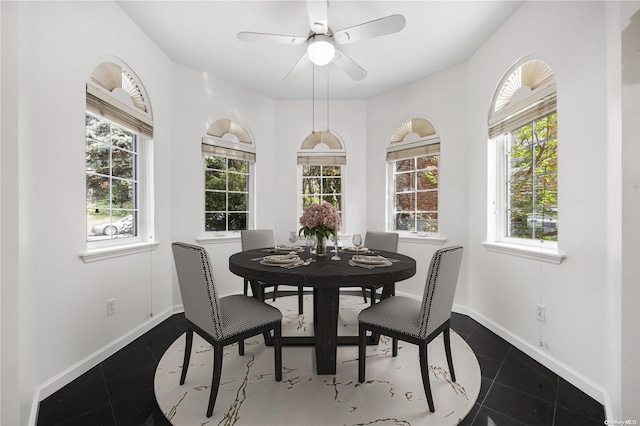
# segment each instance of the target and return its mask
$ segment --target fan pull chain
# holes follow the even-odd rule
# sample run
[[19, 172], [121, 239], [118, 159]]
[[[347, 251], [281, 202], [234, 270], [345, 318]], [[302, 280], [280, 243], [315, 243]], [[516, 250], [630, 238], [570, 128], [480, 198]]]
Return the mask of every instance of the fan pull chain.
[[312, 64], [312, 130], [311, 134], [315, 134], [315, 65]]
[[327, 88], [326, 106], [327, 110], [326, 112], [327, 116], [327, 135], [330, 131], [329, 122], [329, 73], [328, 68], [326, 73], [327, 79], [327, 84], [326, 82]]

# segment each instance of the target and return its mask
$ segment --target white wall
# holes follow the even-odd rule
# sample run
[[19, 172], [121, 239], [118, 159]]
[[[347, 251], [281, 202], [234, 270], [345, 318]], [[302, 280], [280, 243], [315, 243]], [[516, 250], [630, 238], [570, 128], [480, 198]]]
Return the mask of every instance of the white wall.
[[[606, 189], [605, 201], [606, 207], [606, 252], [607, 264], [606, 268], [607, 296], [605, 307], [607, 314], [608, 349], [606, 353], [606, 367], [607, 375], [605, 403], [607, 419], [632, 418], [636, 416], [622, 417], [621, 370], [621, 326], [621, 305], [622, 219], [622, 125], [621, 121], [622, 115], [622, 75], [621, 71], [622, 57], [622, 33], [621, 4], [617, 2], [606, 2], [605, 8], [607, 83], [607, 104]], [[633, 369], [637, 369], [636, 363], [632, 363]]]
[[611, 397], [612, 412], [622, 419], [636, 419], [640, 417], [640, 370], [637, 366], [640, 362], [640, 315], [638, 308], [640, 301], [640, 224], [638, 220], [640, 216], [640, 146], [638, 142], [640, 135], [639, 117], [640, 113], [640, 35], [640, 4], [636, 2], [626, 2], [621, 5], [619, 13], [622, 32], [617, 34], [621, 43], [621, 64], [622, 72], [616, 81], [622, 87], [620, 108], [615, 110], [612, 119], [617, 119], [617, 124], [621, 124], [620, 143], [614, 145], [616, 162], [611, 166], [618, 185], [614, 193], [618, 212], [611, 212], [617, 224], [621, 224], [611, 249], [620, 254], [615, 265], [621, 265], [621, 288], [614, 287], [610, 291], [613, 296], [611, 305], [614, 310], [611, 316], [614, 327], [609, 327], [613, 333], [612, 338], [620, 338], [619, 342], [611, 342], [613, 358], [610, 363], [612, 374], [610, 380], [614, 386]]
[[[274, 191], [275, 176], [272, 172], [274, 159], [274, 101], [270, 99], [203, 73], [175, 64], [173, 68], [173, 95], [172, 180], [171, 184], [172, 206], [172, 240], [192, 243], [204, 236], [204, 171], [201, 150], [201, 142], [211, 124], [220, 119], [232, 119], [244, 125], [252, 134], [256, 148], [256, 187], [258, 216], [256, 226], [261, 228], [272, 227], [277, 206], [270, 202], [270, 196]], [[228, 269], [228, 256], [241, 250], [239, 237], [229, 239], [220, 239], [214, 242], [204, 242], [211, 259], [215, 277], [221, 296], [242, 291], [242, 279], [232, 274]], [[173, 286], [173, 297], [177, 304], [182, 303], [176, 277]]]
[[[289, 231], [298, 231], [300, 227], [299, 220], [301, 208], [300, 188], [297, 181], [297, 153], [302, 142], [312, 132], [312, 100], [281, 100], [276, 102], [276, 141], [274, 155], [274, 170], [277, 175], [277, 190], [272, 193], [272, 202], [277, 205], [277, 214], [275, 218], [275, 229], [278, 242], [286, 242]], [[343, 183], [346, 196], [342, 199], [346, 207], [341, 233], [364, 233], [366, 229], [366, 219], [365, 202], [369, 191], [365, 177], [365, 163], [367, 144], [367, 136], [365, 130], [365, 101], [331, 100], [329, 104], [329, 122], [330, 130], [341, 138], [346, 148], [347, 162]], [[316, 130], [326, 130], [326, 101], [316, 99]]]
[[[367, 229], [381, 231], [385, 230], [386, 188], [386, 148], [393, 131], [408, 117], [418, 115], [426, 117], [436, 126], [441, 138], [441, 154], [439, 160], [439, 188], [438, 211], [440, 236], [446, 238], [445, 246], [460, 244], [467, 248], [467, 160], [467, 75], [466, 62], [369, 100], [367, 104], [367, 201]], [[418, 238], [402, 238], [398, 248], [400, 252], [415, 258], [418, 264], [416, 276], [397, 285], [397, 291], [421, 297], [423, 292], [430, 260], [434, 252], [443, 246], [431, 244], [426, 240]], [[455, 299], [455, 304], [463, 307], [467, 305], [467, 255], [465, 255]]]
[[[238, 121], [250, 130], [256, 146], [256, 228], [273, 228], [279, 243], [287, 243], [288, 233], [299, 228], [297, 209], [298, 205], [296, 153], [302, 141], [311, 132], [311, 101], [275, 101], [203, 73], [175, 64], [173, 68], [173, 85], [172, 220], [172, 240], [204, 244], [212, 260], [215, 279], [221, 295], [242, 292], [242, 279], [228, 271], [228, 256], [240, 250], [240, 237], [204, 239], [203, 211], [204, 207], [203, 170], [200, 143], [210, 124], [219, 119], [228, 118]], [[366, 219], [364, 178], [365, 168], [365, 101], [331, 101], [329, 106], [330, 126], [343, 140], [347, 149], [346, 190], [348, 194], [346, 223], [348, 227], [344, 232], [364, 232]], [[316, 122], [318, 127], [326, 127], [326, 102], [317, 100]], [[181, 303], [179, 288], [174, 276], [173, 295], [176, 305]]]
[[[20, 313], [20, 387], [22, 424], [29, 419], [34, 393], [42, 398], [100, 360], [93, 357], [103, 349], [123, 340], [131, 333], [151, 322], [150, 314], [158, 315], [171, 310], [171, 260], [169, 248], [171, 203], [169, 185], [171, 178], [170, 158], [172, 101], [171, 84], [171, 62], [113, 2], [20, 2], [19, 11], [19, 100], [19, 151], [20, 223], [19, 259]], [[84, 138], [85, 85], [93, 69], [105, 55], [113, 55], [125, 62], [137, 75], [145, 86], [154, 115], [156, 238], [162, 245], [155, 251], [85, 264], [78, 255], [86, 249]], [[106, 317], [106, 300], [116, 298], [116, 314]]]
[[[6, 290], [19, 292], [19, 354], [21, 424], [27, 424], [34, 396], [42, 398], [150, 323], [149, 312], [159, 317], [181, 304], [169, 243], [178, 240], [195, 243], [203, 234], [203, 176], [200, 142], [210, 123], [223, 117], [237, 120], [249, 127], [257, 145], [257, 228], [274, 228], [279, 241], [285, 241], [288, 232], [298, 228], [295, 152], [310, 129], [310, 100], [273, 100], [199, 72], [171, 63], [113, 2], [19, 2], [17, 32], [8, 33], [19, 47], [18, 73], [3, 65], [3, 107], [7, 84], [19, 87], [18, 117], [2, 112], [2, 249], [16, 245], [20, 256], [2, 254], [2, 328], [5, 333]], [[610, 178], [616, 160], [601, 161], [617, 151], [606, 148], [607, 130], [605, 15], [602, 2], [526, 2], [469, 61], [367, 101], [330, 101], [330, 127], [344, 140], [347, 150], [345, 233], [385, 229], [385, 148], [392, 130], [409, 115], [422, 114], [432, 119], [441, 136], [439, 213], [441, 234], [448, 245], [463, 244], [465, 253], [455, 306], [471, 315], [601, 401], [607, 386], [618, 386], [620, 380], [606, 376], [608, 367], [620, 368], [621, 360], [607, 356], [607, 346], [618, 341], [607, 336], [607, 325], [616, 324], [615, 259], [615, 242], [604, 238], [601, 225], [615, 213], [604, 207], [599, 197], [617, 184], [598, 176], [599, 170]], [[553, 67], [558, 85], [560, 188], [560, 250], [568, 256], [560, 266], [484, 251], [487, 222], [487, 114], [493, 93], [502, 76], [515, 61], [527, 54], [538, 53]], [[84, 83], [101, 56], [108, 54], [120, 58], [136, 72], [147, 89], [154, 114], [156, 237], [161, 246], [155, 251], [85, 265], [77, 255], [85, 249], [83, 116], [85, 107]], [[241, 248], [238, 237], [205, 244], [213, 260], [215, 275], [223, 295], [239, 292], [242, 280], [228, 272], [227, 257]], [[417, 276], [398, 285], [398, 291], [421, 297], [430, 255], [440, 246], [413, 239], [402, 239], [399, 250], [418, 259]], [[638, 300], [637, 281], [619, 293], [630, 296], [625, 308], [632, 313]], [[6, 176], [17, 176], [20, 200], [7, 199]], [[637, 324], [624, 328], [631, 354], [637, 353]], [[15, 271], [19, 284], [7, 287], [6, 259], [18, 262]], [[632, 378], [622, 384], [630, 408], [638, 389]], [[627, 238], [621, 247], [632, 249], [626, 262], [633, 263], [640, 239]], [[547, 322], [541, 325], [535, 318], [535, 303], [546, 304]], [[621, 151], [637, 155], [632, 127]], [[114, 296], [117, 300], [117, 315], [106, 318], [105, 301]], [[7, 220], [19, 216], [19, 231], [7, 233]], [[16, 143], [5, 142], [6, 122], [17, 122], [7, 133], [19, 139]], [[324, 107], [317, 108], [316, 127], [325, 127]], [[625, 372], [634, 372], [638, 360], [626, 359]], [[624, 168], [628, 174], [638, 169], [637, 156]], [[635, 203], [626, 219], [630, 225], [638, 215]], [[6, 349], [2, 338], [3, 398]], [[14, 169], [4, 167], [14, 156], [18, 159]], [[619, 406], [620, 393], [612, 392], [613, 405]], [[7, 32], [2, 28], [3, 61]], [[621, 16], [629, 18], [635, 11], [624, 10]], [[117, 23], [117, 37], [110, 32]]]
[[16, 107], [19, 97], [17, 81], [19, 76], [18, 63], [19, 52], [17, 40], [18, 29], [18, 8], [16, 2], [0, 2], [0, 83], [0, 158], [1, 162], [0, 169], [1, 198], [0, 203], [0, 338], [0, 424], [18, 424], [20, 419], [19, 374], [19, 361], [20, 357], [19, 342], [19, 285], [18, 253], [19, 241], [18, 227], [19, 219], [18, 201], [20, 196], [18, 183], [19, 169], [17, 160], [19, 148], [18, 137], [18, 112]]
[[[526, 351], [602, 402], [606, 376], [605, 360], [607, 348], [605, 300], [607, 295], [605, 276], [605, 242], [602, 230], [605, 222], [605, 182], [606, 104], [604, 12], [602, 2], [525, 2], [514, 14], [468, 61], [469, 113], [468, 155], [469, 159], [469, 308], [475, 316]], [[559, 137], [559, 248], [567, 257], [561, 266], [487, 251], [480, 244], [486, 240], [487, 216], [487, 119], [489, 106], [500, 79], [515, 61], [530, 53], [540, 54], [553, 69], [557, 83]], [[535, 306], [538, 302], [546, 306], [546, 323], [537, 322]], [[539, 30], [543, 21], [545, 30]]]

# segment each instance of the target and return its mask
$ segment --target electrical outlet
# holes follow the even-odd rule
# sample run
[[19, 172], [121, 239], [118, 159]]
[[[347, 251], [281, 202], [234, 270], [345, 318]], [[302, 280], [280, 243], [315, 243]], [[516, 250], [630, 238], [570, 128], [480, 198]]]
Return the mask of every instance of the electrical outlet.
[[115, 299], [110, 299], [108, 300], [107, 301], [107, 316], [111, 316], [111, 315], [115, 314]]
[[545, 306], [540, 304], [537, 304], [536, 307], [537, 316], [537, 320], [541, 322], [545, 322], [546, 321], [545, 310]]

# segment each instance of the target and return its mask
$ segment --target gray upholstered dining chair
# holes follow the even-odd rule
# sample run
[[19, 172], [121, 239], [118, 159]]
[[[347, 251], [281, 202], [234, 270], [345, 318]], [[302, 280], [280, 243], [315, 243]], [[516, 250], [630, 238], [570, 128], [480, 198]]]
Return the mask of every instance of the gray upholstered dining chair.
[[[377, 250], [381, 250], [391, 252], [398, 252], [398, 244], [399, 236], [397, 233], [389, 232], [384, 232], [368, 231], [365, 236], [364, 246], [370, 249]], [[368, 288], [371, 301], [371, 305], [375, 304], [377, 289], [382, 286], [373, 284], [362, 288], [362, 292], [365, 303], [367, 302], [367, 296], [366, 291]]]
[[396, 296], [385, 299], [361, 311], [358, 317], [359, 325], [359, 360], [358, 379], [361, 384], [365, 380], [366, 340], [367, 331], [392, 337], [392, 356], [397, 356], [399, 339], [419, 346], [419, 359], [424, 388], [430, 412], [435, 411], [429, 380], [427, 353], [427, 344], [443, 332], [445, 351], [451, 379], [456, 381], [450, 346], [450, 323], [451, 311], [459, 273], [463, 250], [461, 245], [437, 250], [432, 257], [428, 273], [422, 302], [408, 297]]
[[[259, 230], [241, 230], [241, 245], [242, 251], [268, 247], [275, 248], [275, 235], [273, 230], [269, 229], [263, 229]], [[265, 291], [265, 287], [273, 286], [273, 300], [275, 300], [277, 296], [278, 284], [259, 282], [258, 285], [259, 297], [264, 301]], [[298, 308], [299, 314], [303, 314], [303, 287], [298, 285]], [[244, 279], [244, 295], [248, 294], [248, 280]]]
[[273, 341], [275, 364], [275, 381], [282, 381], [281, 332], [282, 315], [279, 310], [252, 297], [237, 294], [219, 298], [213, 277], [212, 269], [207, 252], [203, 247], [177, 242], [172, 244], [172, 248], [187, 325], [185, 351], [180, 380], [180, 386], [185, 383], [193, 342], [194, 331], [212, 345], [214, 353], [212, 383], [206, 416], [211, 417], [217, 396], [222, 368], [224, 346], [238, 342], [240, 355], [244, 355], [244, 339], [262, 333], [273, 333]]

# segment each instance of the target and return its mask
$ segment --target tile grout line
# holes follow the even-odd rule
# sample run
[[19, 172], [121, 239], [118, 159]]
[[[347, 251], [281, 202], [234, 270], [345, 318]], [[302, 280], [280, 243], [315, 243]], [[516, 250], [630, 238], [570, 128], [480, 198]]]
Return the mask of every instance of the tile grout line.
[[108, 405], [112, 415], [114, 424], [115, 425], [117, 426], [117, 422], [114, 409], [113, 410], [113, 405], [107, 384], [106, 379], [103, 368], [102, 362], [98, 365], [100, 365], [100, 370], [102, 378], [107, 395], [108, 401]]
[[[501, 365], [496, 374], [487, 393], [484, 398], [483, 403], [489, 395], [489, 394], [495, 383], [497, 378], [503, 367], [506, 363], [506, 361], [513, 348], [513, 345], [509, 345], [509, 348], [502, 361]], [[483, 407], [489, 410], [495, 411], [500, 414], [516, 422], [524, 425], [524, 423], [506, 414], [496, 410], [494, 410], [489, 407], [484, 406], [484, 404], [481, 404], [481, 408]], [[505, 385], [500, 384], [504, 387]], [[513, 389], [517, 391], [517, 389]]]
[[[509, 354], [512, 346], [510, 345], [508, 350], [503, 359], [499, 368], [491, 382], [491, 384], [484, 397], [482, 402], [480, 403], [480, 407], [478, 411], [474, 417], [472, 424], [476, 419], [479, 413], [482, 408], [491, 409], [483, 404], [489, 395], [495, 383], [497, 377], [505, 363], [505, 361]], [[501, 413], [500, 414], [507, 416], [505, 414]]]
[[560, 377], [561, 376], [557, 375], [556, 382], [556, 393], [554, 403], [554, 409], [553, 416], [552, 425], [555, 426], [556, 422], [557, 409], [558, 405], [557, 403], [558, 401], [558, 397], [560, 385]]
[[[478, 403], [479, 408], [471, 420], [470, 426], [474, 424], [483, 406], [482, 403], [489, 393], [490, 390], [493, 385], [493, 382], [492, 382], [484, 397], [482, 402]], [[473, 320], [475, 324], [474, 328], [473, 329], [469, 334], [466, 339], [464, 339], [468, 346], [467, 339], [469, 339], [479, 328], [479, 324]], [[482, 382], [482, 373], [481, 375], [481, 384]], [[475, 352], [474, 355], [475, 357]], [[477, 361], [477, 356], [476, 359]], [[494, 379], [495, 381], [495, 376]]]

